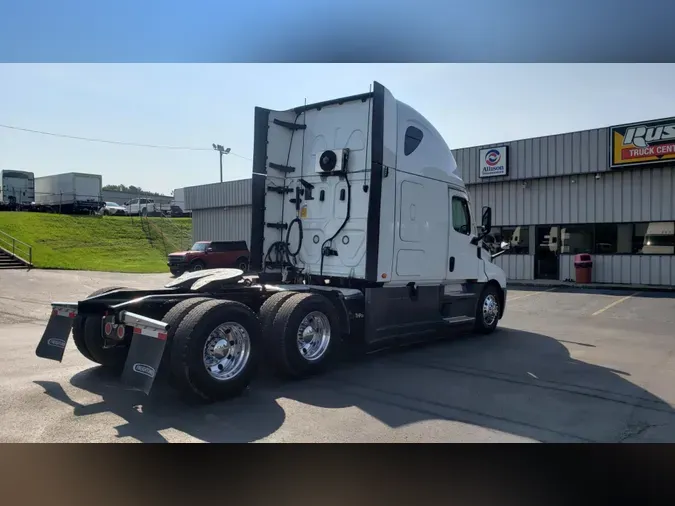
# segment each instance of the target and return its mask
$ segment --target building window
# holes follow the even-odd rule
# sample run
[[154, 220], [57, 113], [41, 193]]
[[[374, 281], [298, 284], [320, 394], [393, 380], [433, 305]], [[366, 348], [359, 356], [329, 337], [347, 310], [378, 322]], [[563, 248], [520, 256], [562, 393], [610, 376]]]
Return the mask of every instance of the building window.
[[484, 239], [484, 241], [491, 252], [495, 253], [501, 249], [500, 246], [502, 242], [506, 242], [510, 244], [510, 248], [506, 250], [505, 254], [529, 254], [529, 226], [517, 226], [515, 227], [493, 227], [489, 236]]
[[595, 249], [594, 253], [599, 254], [630, 254], [633, 250], [633, 224], [595, 224]]
[[405, 132], [404, 151], [404, 155], [407, 156], [414, 152], [417, 148], [421, 142], [423, 138], [423, 132], [419, 129], [410, 125]]
[[655, 255], [670, 255], [675, 254], [675, 222], [653, 222], [649, 223], [641, 223], [635, 225], [633, 236], [633, 251], [638, 254]]
[[471, 224], [469, 208], [466, 200], [462, 198], [453, 196], [452, 199], [452, 218], [453, 228], [458, 232], [465, 235], [470, 235], [471, 231]]
[[574, 225], [572, 226], [562, 226], [560, 238], [561, 240], [561, 253], [574, 255], [584, 253], [594, 253], [594, 225]]
[[529, 254], [529, 226], [517, 226], [515, 227], [502, 227], [502, 240], [510, 244], [510, 248], [508, 252], [514, 254]]

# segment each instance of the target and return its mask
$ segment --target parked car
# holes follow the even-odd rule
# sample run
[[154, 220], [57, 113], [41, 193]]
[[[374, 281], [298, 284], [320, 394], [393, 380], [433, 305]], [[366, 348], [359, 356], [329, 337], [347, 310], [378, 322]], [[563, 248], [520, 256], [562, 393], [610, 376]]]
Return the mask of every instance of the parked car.
[[114, 202], [104, 202], [102, 207], [97, 211], [97, 214], [102, 215], [121, 215], [123, 216], [127, 214], [126, 208]]
[[172, 274], [178, 276], [187, 271], [196, 271], [204, 269], [221, 268], [237, 268], [246, 272], [248, 270], [249, 256], [249, 250], [245, 241], [198, 241], [187, 251], [177, 252], [169, 254], [167, 264]]
[[142, 215], [144, 216], [156, 214], [159, 210], [159, 206], [156, 205], [153, 199], [145, 198], [135, 198], [125, 203], [126, 213], [133, 216], [136, 215]]

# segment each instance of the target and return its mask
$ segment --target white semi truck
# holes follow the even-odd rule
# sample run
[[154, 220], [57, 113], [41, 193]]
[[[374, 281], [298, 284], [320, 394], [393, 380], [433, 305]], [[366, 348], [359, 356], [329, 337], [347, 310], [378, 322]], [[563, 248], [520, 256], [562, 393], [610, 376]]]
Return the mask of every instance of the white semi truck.
[[52, 208], [62, 213], [90, 213], [98, 211], [102, 205], [102, 176], [96, 174], [78, 173], [73, 172], [46, 176], [35, 178], [35, 201], [38, 205]]
[[641, 251], [642, 254], [661, 255], [672, 255], [675, 251], [675, 223], [671, 222], [651, 222], [647, 227]]
[[53, 313], [36, 351], [37, 356], [61, 361], [70, 334], [80, 352], [94, 362], [121, 371], [123, 383], [148, 393], [159, 371], [165, 370], [175, 388], [187, 395], [208, 401], [234, 397], [248, 387], [259, 361], [282, 376], [299, 378], [325, 371], [341, 347], [355, 345], [361, 350], [374, 350], [431, 338], [467, 323], [481, 333], [493, 332], [504, 312], [507, 291], [505, 273], [491, 261], [493, 257], [483, 248], [482, 239], [491, 229], [491, 210], [484, 207], [479, 227], [471, 210], [470, 199], [449, 147], [434, 127], [418, 111], [399, 101], [377, 82], [371, 92], [281, 111], [256, 108], [252, 192], [251, 268], [258, 274], [246, 276], [238, 269], [215, 269], [186, 273], [163, 287], [143, 290], [116, 287], [100, 290], [80, 302], [53, 302]]
[[34, 175], [32, 172], [11, 170], [2, 170], [0, 173], [0, 203], [9, 206], [19, 206], [31, 204], [34, 200]]

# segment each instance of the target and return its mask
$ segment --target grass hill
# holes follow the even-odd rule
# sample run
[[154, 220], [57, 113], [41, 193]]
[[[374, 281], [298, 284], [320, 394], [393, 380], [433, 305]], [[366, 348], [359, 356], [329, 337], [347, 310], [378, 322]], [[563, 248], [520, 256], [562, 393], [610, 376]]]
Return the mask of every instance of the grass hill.
[[191, 245], [192, 223], [190, 218], [153, 218], [145, 219], [122, 217], [76, 216], [22, 212], [1, 212], [0, 217], [0, 230], [32, 246], [34, 267], [119, 272], [148, 273], [167, 271], [166, 256], [170, 252], [187, 248]]

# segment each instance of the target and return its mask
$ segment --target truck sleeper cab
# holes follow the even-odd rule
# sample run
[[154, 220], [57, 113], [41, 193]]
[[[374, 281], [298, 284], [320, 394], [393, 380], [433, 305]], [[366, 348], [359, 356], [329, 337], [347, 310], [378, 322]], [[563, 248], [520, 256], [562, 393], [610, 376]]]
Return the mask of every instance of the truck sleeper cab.
[[189, 396], [211, 401], [235, 396], [248, 386], [259, 360], [283, 377], [307, 377], [325, 370], [341, 346], [355, 346], [360, 350], [373, 350], [428, 338], [457, 325], [471, 324], [477, 332], [492, 333], [504, 312], [506, 300], [506, 278], [480, 243], [491, 227], [491, 210], [484, 207], [479, 227], [471, 210], [471, 202], [450, 150], [436, 129], [418, 112], [398, 100], [377, 82], [371, 92], [284, 111], [256, 108], [255, 115], [250, 268], [257, 274], [246, 276], [239, 269], [205, 269], [181, 275], [162, 288], [152, 290], [106, 289], [78, 303], [53, 303], [53, 314], [36, 352], [38, 356], [60, 360], [70, 333], [81, 354], [102, 365], [121, 370], [124, 383], [148, 393], [160, 367], [172, 377], [171, 384]]

